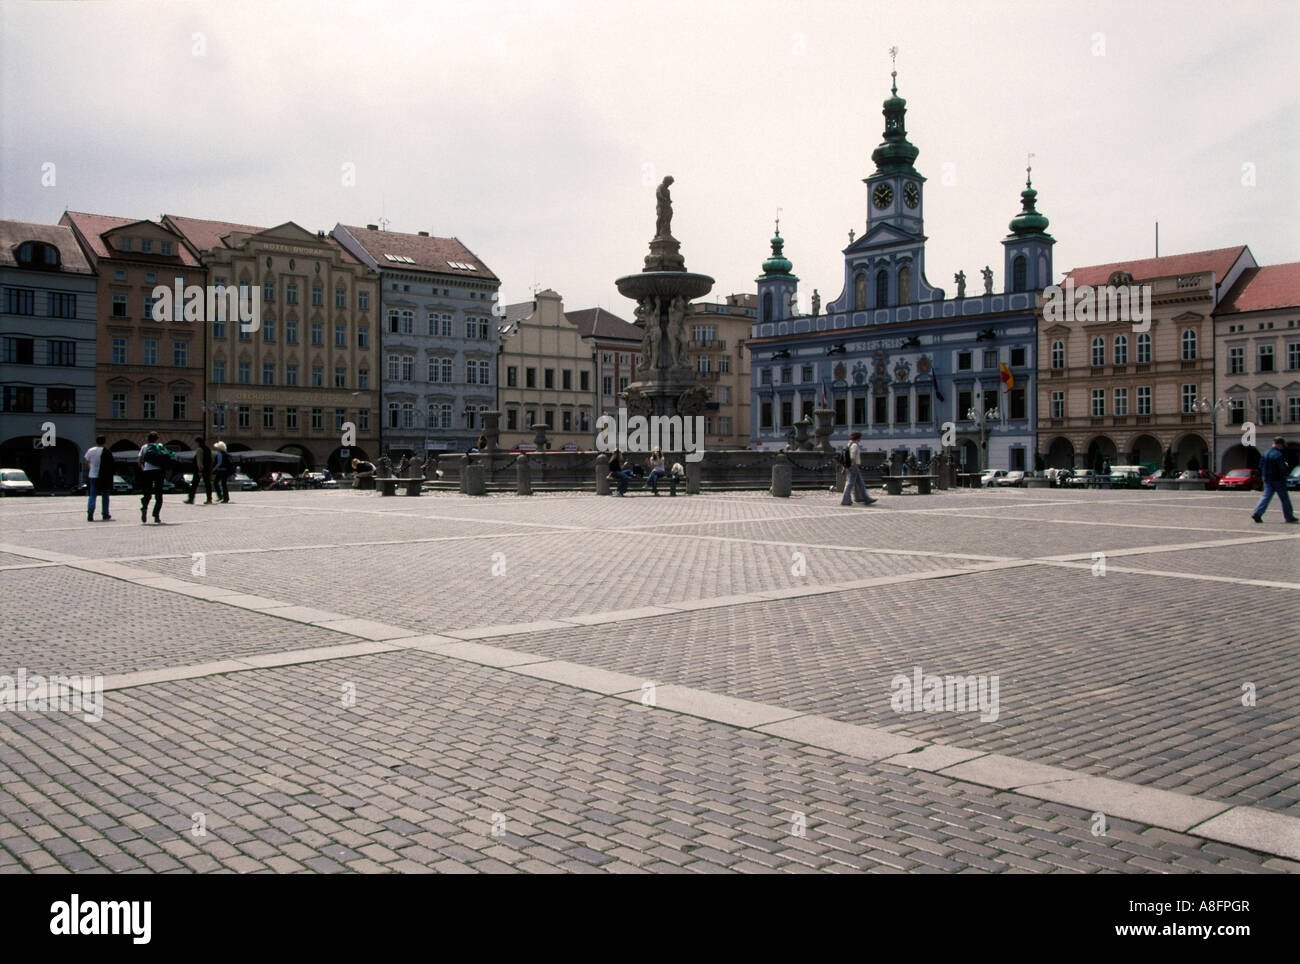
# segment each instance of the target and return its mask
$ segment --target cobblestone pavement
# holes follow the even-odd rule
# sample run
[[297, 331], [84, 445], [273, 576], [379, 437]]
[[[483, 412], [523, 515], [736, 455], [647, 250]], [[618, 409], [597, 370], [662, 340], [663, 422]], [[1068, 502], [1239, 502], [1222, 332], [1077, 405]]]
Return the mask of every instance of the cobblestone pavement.
[[[393, 498], [342, 492], [244, 493], [230, 507], [166, 503], [164, 527], [135, 523], [136, 499], [115, 500], [115, 522], [86, 524], [79, 499], [31, 499], [0, 502], [0, 673], [106, 675], [100, 721], [75, 712], [0, 712], [0, 871], [650, 871], [1289, 872], [1300, 868], [1300, 672], [1293, 657], [1300, 621], [1300, 538], [1277, 520], [1254, 526], [1248, 494], [1005, 490], [887, 498], [871, 509], [841, 509], [829, 494], [606, 498], [583, 495]], [[893, 679], [923, 673], [998, 676], [999, 712], [893, 712]]]

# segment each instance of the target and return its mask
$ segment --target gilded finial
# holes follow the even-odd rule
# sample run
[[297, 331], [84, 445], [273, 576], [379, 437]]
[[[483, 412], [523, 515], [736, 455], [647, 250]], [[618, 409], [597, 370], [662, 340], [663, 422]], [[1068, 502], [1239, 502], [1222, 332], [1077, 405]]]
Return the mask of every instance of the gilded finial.
[[1026, 170], [1027, 174], [1027, 180], [1026, 184], [1027, 188], [1032, 187], [1031, 180], [1032, 164], [1032, 160], [1035, 155], [1033, 152], [1027, 154], [1027, 166]]
[[897, 94], [896, 78], [897, 74], [896, 65], [896, 59], [898, 51], [898, 46], [890, 46], [889, 51], [891, 58], [891, 81], [892, 79], [891, 93]]

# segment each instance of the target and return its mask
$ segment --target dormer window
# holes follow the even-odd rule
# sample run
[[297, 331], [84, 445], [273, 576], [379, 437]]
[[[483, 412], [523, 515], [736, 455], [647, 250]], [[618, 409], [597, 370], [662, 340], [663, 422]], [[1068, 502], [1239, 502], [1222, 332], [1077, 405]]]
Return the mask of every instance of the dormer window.
[[128, 252], [132, 251], [132, 239], [128, 237], [122, 237], [119, 242], [119, 248], [121, 251]]
[[164, 256], [171, 256], [173, 253], [173, 244], [170, 242], [161, 242], [161, 254]]
[[33, 241], [25, 241], [18, 246], [16, 252], [16, 260], [21, 267], [39, 269], [57, 269], [61, 263], [61, 255], [57, 246], [45, 242]]
[[152, 253], [153, 241], [150, 239], [142, 239], [141, 244], [141, 253]]

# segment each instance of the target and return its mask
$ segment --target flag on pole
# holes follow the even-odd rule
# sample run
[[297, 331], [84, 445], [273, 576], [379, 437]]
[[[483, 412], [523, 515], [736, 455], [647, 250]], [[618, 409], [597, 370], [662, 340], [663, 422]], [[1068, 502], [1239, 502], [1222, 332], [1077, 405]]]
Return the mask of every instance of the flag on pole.
[[1009, 392], [1014, 386], [1014, 377], [1011, 371], [1006, 364], [1000, 362], [1000, 375], [1005, 391]]
[[826, 380], [823, 377], [821, 406], [823, 410], [829, 408], [829, 398]]

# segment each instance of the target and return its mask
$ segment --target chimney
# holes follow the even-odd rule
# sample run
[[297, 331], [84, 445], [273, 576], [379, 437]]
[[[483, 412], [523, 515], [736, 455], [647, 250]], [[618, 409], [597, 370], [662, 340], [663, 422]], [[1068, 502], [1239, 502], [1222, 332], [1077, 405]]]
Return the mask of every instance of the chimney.
[[428, 231], [420, 231], [419, 230], [418, 235], [422, 237], [428, 237], [430, 236]]
[[372, 231], [378, 231], [378, 224], [367, 224], [366, 229]]

